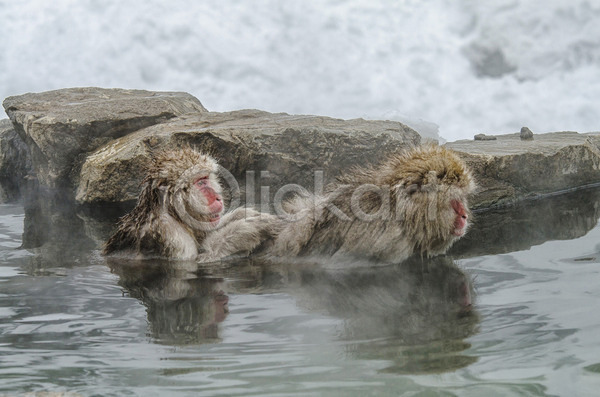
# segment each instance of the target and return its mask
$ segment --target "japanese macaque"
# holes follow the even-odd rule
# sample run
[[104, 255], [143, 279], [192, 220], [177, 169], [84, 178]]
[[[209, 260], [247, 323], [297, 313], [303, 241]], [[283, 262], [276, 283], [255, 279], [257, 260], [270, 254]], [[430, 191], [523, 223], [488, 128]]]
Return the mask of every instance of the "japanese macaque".
[[269, 250], [268, 254], [278, 257], [310, 255], [345, 256], [365, 257], [385, 262], [400, 262], [415, 254], [425, 257], [443, 253], [468, 230], [470, 213], [467, 203], [467, 196], [474, 190], [475, 184], [466, 164], [452, 151], [436, 145], [425, 145], [391, 157], [378, 166], [355, 169], [342, 177], [322, 196], [299, 196], [283, 204], [282, 208], [288, 219]]
[[273, 234], [276, 223], [272, 221], [274, 217], [267, 214], [262, 214], [250, 209], [238, 208], [224, 215], [224, 207], [221, 188], [217, 175], [218, 166], [215, 160], [209, 156], [187, 147], [181, 149], [169, 150], [156, 154], [143, 182], [141, 192], [135, 207], [132, 211], [120, 219], [117, 230], [104, 245], [103, 253], [107, 255], [119, 252], [138, 258], [160, 257], [171, 259], [213, 261], [234, 254], [247, 255]]

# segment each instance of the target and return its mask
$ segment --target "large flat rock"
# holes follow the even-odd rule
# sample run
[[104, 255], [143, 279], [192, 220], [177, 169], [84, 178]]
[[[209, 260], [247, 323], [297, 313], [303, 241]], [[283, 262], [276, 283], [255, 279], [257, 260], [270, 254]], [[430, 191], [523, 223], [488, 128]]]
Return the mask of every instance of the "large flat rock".
[[315, 172], [322, 172], [324, 184], [355, 165], [378, 162], [391, 152], [420, 143], [420, 136], [413, 130], [398, 122], [389, 121], [345, 120], [316, 116], [276, 114], [255, 110], [242, 110], [233, 112], [217, 113], [210, 112], [183, 116], [166, 123], [149, 127], [112, 141], [99, 148], [88, 156], [81, 169], [80, 182], [75, 196], [79, 203], [110, 202], [128, 201], [137, 197], [144, 169], [150, 161], [151, 151], [186, 144], [191, 144], [212, 154], [227, 171], [245, 188], [247, 171], [255, 171], [248, 181], [254, 183], [257, 204], [262, 191], [271, 197], [281, 186], [292, 183], [298, 184], [310, 190], [314, 188]]
[[[393, 152], [420, 143], [421, 138], [415, 131], [400, 123], [391, 121], [343, 120], [320, 116], [276, 114], [255, 110], [242, 110], [222, 113], [208, 112], [196, 98], [185, 93], [93, 88], [73, 88], [7, 98], [3, 104], [14, 128], [5, 121], [0, 124], [0, 185], [4, 190], [0, 197], [18, 194], [18, 186], [25, 174], [35, 176], [42, 188], [63, 188], [64, 197], [76, 198], [78, 203], [127, 202], [137, 198], [140, 182], [154, 150], [188, 144], [211, 153], [247, 193], [245, 197], [257, 204], [269, 199], [284, 185], [295, 184], [316, 192], [335, 177], [355, 166], [379, 162]], [[523, 200], [571, 190], [600, 183], [600, 133], [559, 132], [534, 135], [533, 140], [521, 140], [519, 134], [498, 135], [495, 140], [459, 141], [446, 144], [461, 154], [472, 168], [480, 188], [471, 201], [474, 208], [497, 207]]]
[[528, 198], [532, 198], [600, 183], [600, 133], [581, 134], [574, 132], [556, 132], [535, 135], [533, 140], [521, 140], [519, 134], [498, 135], [496, 140], [459, 141], [446, 144], [446, 146], [461, 153], [473, 170], [480, 188], [472, 203], [475, 208], [499, 206]]
[[33, 170], [42, 185], [52, 188], [67, 187], [72, 188], [78, 182], [73, 178], [78, 176], [78, 168], [86, 153], [114, 139], [151, 125], [164, 122], [174, 117], [187, 113], [195, 113], [207, 111], [197, 99], [188, 93], [174, 92], [154, 92], [135, 90], [90, 88], [71, 88], [39, 93], [32, 93], [10, 97], [4, 100], [3, 105], [17, 132], [30, 149]]

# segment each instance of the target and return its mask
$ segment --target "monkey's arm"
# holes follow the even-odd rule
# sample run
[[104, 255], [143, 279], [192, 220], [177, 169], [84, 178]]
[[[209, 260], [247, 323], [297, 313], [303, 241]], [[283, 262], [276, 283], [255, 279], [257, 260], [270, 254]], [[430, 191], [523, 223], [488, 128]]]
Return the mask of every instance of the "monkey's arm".
[[234, 211], [224, 216], [220, 228], [209, 234], [202, 243], [200, 249], [202, 250], [196, 259], [201, 262], [209, 262], [216, 261], [228, 256], [236, 254], [247, 256], [251, 253], [263, 243], [276, 235], [280, 227], [280, 222], [276, 216], [242, 208], [239, 208]]
[[239, 207], [223, 216], [220, 225], [224, 226], [232, 222], [246, 219], [246, 220], [254, 218], [258, 218], [263, 217], [267, 220], [274, 217], [274, 216], [266, 213], [262, 213], [251, 208]]

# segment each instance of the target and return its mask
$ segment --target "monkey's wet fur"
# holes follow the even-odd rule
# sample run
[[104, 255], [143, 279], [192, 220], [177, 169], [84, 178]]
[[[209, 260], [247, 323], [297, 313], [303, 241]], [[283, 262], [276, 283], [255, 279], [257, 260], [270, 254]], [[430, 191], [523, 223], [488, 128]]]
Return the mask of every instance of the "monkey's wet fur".
[[286, 223], [277, 236], [269, 254], [278, 257], [311, 255], [344, 256], [368, 258], [383, 262], [397, 263], [403, 261], [412, 255], [431, 256], [446, 252], [455, 241], [464, 235], [469, 225], [468, 197], [475, 188], [474, 180], [464, 161], [454, 152], [446, 148], [431, 144], [411, 149], [390, 157], [378, 166], [356, 168], [338, 179], [323, 196], [296, 197], [284, 205], [285, 210], [298, 220]]
[[179, 149], [167, 150], [155, 154], [145, 177], [136, 206], [132, 211], [120, 219], [116, 232], [107, 241], [103, 250], [104, 255], [119, 254], [139, 259], [156, 257], [185, 260], [204, 258], [209, 261], [235, 254], [248, 254], [255, 249], [264, 241], [272, 238], [276, 226], [275, 217], [249, 209], [239, 208], [223, 215], [224, 207], [222, 197], [222, 189], [219, 183], [217, 173], [218, 165], [214, 159], [189, 147]]
[[189, 147], [157, 153], [142, 184], [142, 189], [136, 207], [120, 220], [117, 230], [104, 246], [104, 254], [123, 253], [141, 258], [162, 257], [206, 262], [219, 260], [230, 255], [256, 255], [269, 258], [286, 258], [302, 256], [357, 257], [392, 263], [401, 262], [414, 254], [432, 256], [446, 252], [454, 242], [465, 234], [469, 225], [468, 197], [475, 188], [475, 182], [465, 163], [451, 150], [432, 144], [414, 148], [391, 156], [378, 166], [358, 167], [341, 177], [322, 195], [299, 195], [284, 202], [282, 216], [260, 213], [250, 209], [238, 208], [224, 216], [216, 160]]

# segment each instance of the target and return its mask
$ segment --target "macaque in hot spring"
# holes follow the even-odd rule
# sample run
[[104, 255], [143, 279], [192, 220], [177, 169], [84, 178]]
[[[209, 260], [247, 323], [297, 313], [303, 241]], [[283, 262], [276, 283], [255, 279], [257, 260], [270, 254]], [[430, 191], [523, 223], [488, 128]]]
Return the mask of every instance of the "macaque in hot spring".
[[214, 159], [189, 147], [178, 149], [166, 150], [155, 155], [142, 184], [142, 188], [136, 206], [131, 212], [120, 219], [117, 230], [105, 244], [103, 254], [123, 253], [137, 258], [160, 257], [172, 259], [192, 260], [197, 259], [208, 261], [235, 254], [247, 255], [265, 241], [272, 237], [277, 224], [274, 220], [274, 216], [259, 213], [251, 209], [239, 208], [225, 214], [221, 188], [217, 175], [218, 165]]
[[279, 217], [241, 208], [224, 215], [221, 189], [216, 176], [217, 164], [211, 157], [188, 148], [159, 153], [147, 173], [137, 205], [130, 213], [121, 219], [117, 230], [105, 245], [104, 253], [126, 252], [138, 257], [160, 257], [214, 261], [233, 254], [249, 254], [257, 251], [269, 257], [289, 257], [306, 255], [349, 256], [369, 258], [385, 262], [400, 262], [412, 255], [431, 256], [443, 253], [466, 232], [470, 216], [467, 199], [475, 185], [470, 172], [463, 161], [453, 151], [434, 145], [426, 145], [392, 156], [378, 166], [357, 168], [339, 179], [325, 195], [297, 197], [282, 204], [287, 216]]
[[270, 256], [281, 257], [313, 255], [366, 257], [385, 262], [400, 262], [412, 255], [431, 256], [446, 252], [454, 242], [466, 233], [469, 223], [468, 196], [476, 186], [465, 163], [451, 150], [435, 145], [424, 145], [390, 157], [378, 166], [357, 168], [337, 180], [324, 196], [298, 196], [284, 203], [282, 207], [286, 214], [282, 229], [267, 252]]

